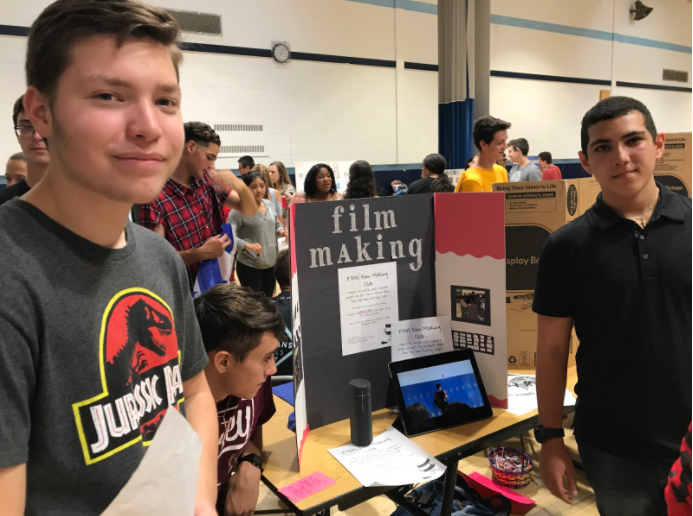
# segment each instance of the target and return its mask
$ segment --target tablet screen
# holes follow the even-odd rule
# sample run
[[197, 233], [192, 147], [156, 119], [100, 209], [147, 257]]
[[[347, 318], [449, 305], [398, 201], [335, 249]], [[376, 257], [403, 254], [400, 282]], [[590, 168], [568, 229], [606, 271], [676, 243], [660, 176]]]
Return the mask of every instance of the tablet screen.
[[[416, 365], [417, 359], [406, 361], [411, 363], [408, 368], [405, 364], [394, 371], [398, 388], [398, 399], [403, 420], [408, 435], [412, 435], [456, 425], [490, 416], [492, 412], [488, 403], [483, 385], [479, 385], [478, 376], [473, 357], [464, 352], [464, 359], [431, 365], [425, 364], [423, 359], [418, 359], [418, 368], [409, 368]], [[461, 359], [460, 351], [441, 355], [439, 361], [446, 355], [453, 355]], [[433, 357], [427, 357], [429, 364]]]

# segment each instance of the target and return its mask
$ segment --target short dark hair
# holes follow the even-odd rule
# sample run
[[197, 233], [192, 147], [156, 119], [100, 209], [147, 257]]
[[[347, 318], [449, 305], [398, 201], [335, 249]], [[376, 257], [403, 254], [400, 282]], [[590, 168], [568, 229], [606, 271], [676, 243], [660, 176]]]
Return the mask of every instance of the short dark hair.
[[436, 385], [436, 389], [441, 388], [441, 384], [437, 383]]
[[371, 198], [376, 197], [378, 193], [374, 174], [372, 168], [368, 162], [363, 160], [358, 160], [351, 164], [349, 171], [349, 180], [344, 197], [346, 199], [352, 199]]
[[647, 107], [641, 102], [633, 98], [621, 96], [609, 97], [600, 101], [589, 110], [582, 119], [581, 128], [581, 145], [583, 153], [587, 154], [587, 148], [589, 144], [589, 138], [588, 129], [599, 122], [622, 117], [634, 111], [638, 111], [643, 115], [646, 128], [651, 135], [654, 141], [657, 135], [656, 127], [651, 114]]
[[257, 179], [260, 179], [264, 182], [266, 187], [267, 187], [265, 176], [261, 172], [256, 170], [242, 176], [241, 178], [246, 185], [246, 186], [250, 186], [251, 183]]
[[328, 165], [324, 163], [318, 163], [312, 167], [306, 175], [304, 182], [304, 192], [309, 197], [314, 197], [317, 192], [316, 178], [319, 171], [323, 168], [327, 169], [332, 179], [332, 185], [329, 193], [337, 192], [336, 180], [332, 168]]
[[211, 142], [217, 145], [221, 145], [221, 141], [219, 136], [211, 126], [202, 122], [192, 121], [184, 124], [185, 142], [193, 141], [197, 144], [207, 147]]
[[12, 154], [8, 160], [8, 162], [13, 161], [22, 161], [26, 162], [27, 160], [25, 154], [22, 152], [19, 152]]
[[248, 155], [244, 155], [238, 159], [238, 162], [240, 166], [239, 168], [242, 168], [249, 167], [252, 169], [255, 165], [255, 163], [254, 158]]
[[279, 339], [285, 333], [283, 320], [276, 304], [262, 294], [236, 284], [217, 284], [194, 301], [195, 310], [204, 345], [207, 352], [222, 350], [231, 354], [237, 362], [243, 362], [251, 351], [259, 346], [265, 332], [269, 332]]
[[422, 403], [417, 402], [407, 407], [407, 413], [410, 419], [415, 426], [431, 418], [430, 412], [428, 410]]
[[177, 45], [181, 33], [179, 24], [171, 14], [162, 8], [151, 6], [138, 0], [57, 0], [44, 9], [32, 25], [29, 31], [25, 68], [27, 84], [35, 87], [50, 100], [54, 95], [59, 79], [69, 65], [72, 58], [72, 49], [78, 43], [88, 38], [99, 35], [114, 36], [117, 48], [121, 47], [130, 38], [152, 40], [168, 47], [177, 76], [182, 58], [182, 53]]
[[425, 157], [422, 164], [430, 173], [438, 175], [443, 174], [447, 166], [445, 158], [441, 154], [433, 153], [435, 154], [430, 154]]
[[508, 146], [511, 146], [516, 149], [521, 151], [522, 155], [526, 157], [529, 153], [529, 145], [528, 141], [524, 138], [517, 138], [508, 142]]
[[502, 120], [489, 115], [478, 118], [474, 123], [473, 130], [473, 140], [476, 147], [481, 150], [480, 142], [483, 141], [487, 144], [491, 144], [493, 141], [496, 133], [500, 131], [506, 130], [511, 127], [511, 123]]
[[276, 280], [280, 287], [291, 287], [290, 253], [288, 249], [284, 249], [278, 253], [275, 263], [274, 270]]
[[24, 111], [23, 100], [24, 94], [15, 101], [13, 108], [13, 113], [12, 117], [13, 121], [13, 127], [17, 127], [19, 115]]
[[430, 188], [432, 192], [437, 193], [449, 193], [454, 192], [454, 188], [448, 175], [444, 173], [439, 176], [440, 177], [435, 178], [431, 184]]
[[538, 158], [543, 161], [547, 162], [548, 164], [552, 164], [552, 155], [551, 153], [547, 151], [543, 151], [538, 154]]

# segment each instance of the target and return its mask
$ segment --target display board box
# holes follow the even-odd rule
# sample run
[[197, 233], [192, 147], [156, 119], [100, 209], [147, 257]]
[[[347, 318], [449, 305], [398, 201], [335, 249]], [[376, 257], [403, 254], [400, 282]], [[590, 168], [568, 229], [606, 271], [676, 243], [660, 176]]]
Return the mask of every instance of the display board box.
[[[593, 186], [589, 184], [582, 185], [579, 179], [570, 180], [502, 183], [495, 183], [492, 190], [505, 193], [506, 254], [506, 308], [508, 368], [536, 368], [537, 316], [532, 310], [532, 305], [540, 255], [543, 246], [550, 234], [580, 215], [585, 205], [592, 206], [596, 193], [590, 202], [581, 204], [580, 187], [586, 188], [591, 196]], [[577, 340], [573, 333], [570, 347], [569, 366], [574, 365]]]
[[692, 150], [692, 134], [689, 132], [685, 133], [665, 133], [665, 149], [662, 158], [656, 162], [655, 169], [655, 175], [656, 179], [670, 190], [685, 196], [691, 197], [692, 189], [692, 173], [693, 169]]

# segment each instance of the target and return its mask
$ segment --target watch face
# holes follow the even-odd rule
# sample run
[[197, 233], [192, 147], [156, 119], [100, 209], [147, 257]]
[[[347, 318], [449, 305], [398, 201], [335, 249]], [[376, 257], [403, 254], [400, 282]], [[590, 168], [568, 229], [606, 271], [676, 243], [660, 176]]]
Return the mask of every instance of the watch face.
[[287, 46], [283, 44], [278, 44], [273, 47], [272, 51], [273, 57], [277, 62], [283, 63], [287, 61], [290, 56], [290, 52]]
[[541, 444], [544, 442], [544, 431], [543, 433], [544, 428], [542, 426], [538, 426], [534, 428], [534, 433], [536, 441]]

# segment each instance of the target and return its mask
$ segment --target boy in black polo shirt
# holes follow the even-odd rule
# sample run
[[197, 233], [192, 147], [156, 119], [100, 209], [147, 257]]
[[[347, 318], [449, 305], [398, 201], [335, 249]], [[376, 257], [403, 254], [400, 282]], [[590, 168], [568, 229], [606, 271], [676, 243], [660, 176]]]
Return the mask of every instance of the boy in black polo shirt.
[[[602, 190], [594, 206], [581, 217], [549, 236], [541, 255], [533, 308], [538, 315], [538, 350], [537, 389], [540, 425], [537, 429], [538, 440], [543, 441], [541, 463], [546, 484], [553, 494], [570, 504], [577, 493], [572, 463], [564, 445], [560, 428], [570, 333], [574, 323], [580, 344], [576, 359], [578, 374], [575, 432], [585, 473], [594, 490], [600, 515], [630, 515], [666, 514], [663, 491], [670, 465], [676, 460], [678, 447], [691, 419], [691, 200], [667, 190], [653, 179], [654, 166], [664, 150], [664, 135], [658, 134], [648, 109], [637, 100], [613, 96], [598, 103], [582, 119], [580, 163], [599, 183]], [[567, 490], [561, 477], [567, 476]]]

